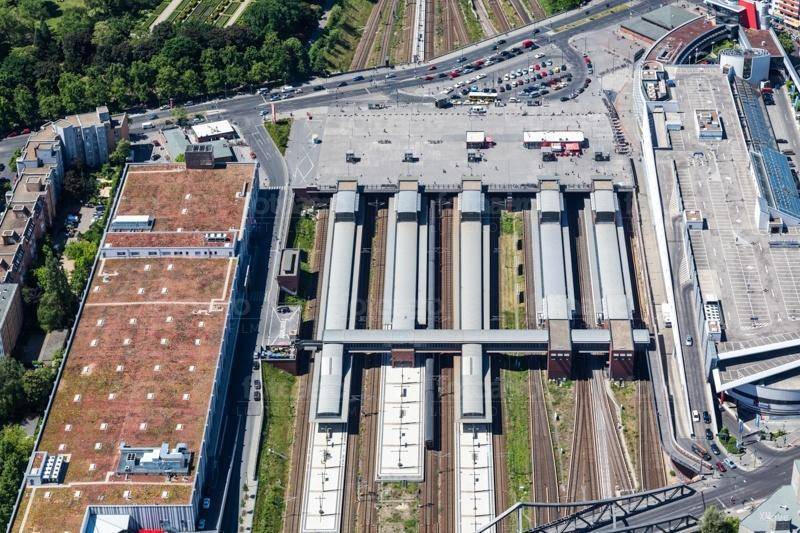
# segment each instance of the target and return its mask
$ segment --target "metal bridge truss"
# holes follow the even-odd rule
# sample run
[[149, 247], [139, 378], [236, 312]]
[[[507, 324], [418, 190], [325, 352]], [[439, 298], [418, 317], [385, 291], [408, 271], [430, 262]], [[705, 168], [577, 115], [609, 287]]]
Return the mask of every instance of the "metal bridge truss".
[[698, 519], [690, 515], [684, 515], [676, 518], [647, 523], [642, 525], [619, 529], [614, 529], [615, 533], [676, 533], [697, 529]]
[[[576, 512], [530, 530], [539, 533], [566, 533], [590, 531], [619, 520], [625, 519], [668, 503], [688, 497], [696, 492], [694, 488], [683, 484], [631, 494], [609, 499], [564, 503], [518, 502], [480, 529], [479, 533], [485, 532], [502, 523], [507, 516], [516, 513], [518, 527], [522, 523], [521, 518], [524, 511], [539, 508], [561, 508], [578, 509]], [[652, 525], [653, 529], [646, 529], [641, 531], [661, 531]]]

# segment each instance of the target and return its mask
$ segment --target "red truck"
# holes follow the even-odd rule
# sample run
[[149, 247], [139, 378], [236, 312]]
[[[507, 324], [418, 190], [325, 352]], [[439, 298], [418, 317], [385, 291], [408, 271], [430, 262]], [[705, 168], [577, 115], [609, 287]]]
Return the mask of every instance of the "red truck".
[[534, 41], [530, 39], [525, 39], [527, 40], [522, 41], [521, 46], [524, 48], [529, 48], [533, 46], [534, 45]]

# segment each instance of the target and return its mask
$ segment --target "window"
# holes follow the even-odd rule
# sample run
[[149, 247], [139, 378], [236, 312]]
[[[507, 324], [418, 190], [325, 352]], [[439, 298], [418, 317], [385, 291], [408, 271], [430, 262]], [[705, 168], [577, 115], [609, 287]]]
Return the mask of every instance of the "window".
[[108, 428], [108, 424], [104, 422], [100, 423], [99, 427], [101, 431], [106, 431]]
[[122, 365], [117, 365], [116, 370], [116, 372], [122, 372], [124, 370], [124, 366]]
[[139, 430], [141, 431], [145, 431], [147, 428], [147, 423], [145, 422], [143, 422], [139, 424]]
[[155, 372], [159, 372], [161, 369], [161, 365], [159, 364], [155, 364], [153, 370]]
[[146, 394], [146, 398], [149, 400], [153, 400], [155, 398], [155, 394], [151, 392], [150, 392]]
[[96, 442], [94, 446], [94, 449], [97, 450], [101, 450], [102, 448], [102, 443], [98, 442]]
[[178, 431], [182, 431], [184, 429], [184, 425], [182, 423], [178, 423], [177, 425], [176, 423], [176, 430]]
[[66, 424], [64, 428], [64, 431], [67, 432], [71, 432], [72, 428], [72, 425], [70, 424]]
[[116, 394], [114, 393], [110, 393], [108, 396], [108, 400], [112, 401], [115, 400], [116, 396]]
[[73, 402], [77, 403], [78, 402], [81, 400], [81, 394], [75, 394], [73, 400]]

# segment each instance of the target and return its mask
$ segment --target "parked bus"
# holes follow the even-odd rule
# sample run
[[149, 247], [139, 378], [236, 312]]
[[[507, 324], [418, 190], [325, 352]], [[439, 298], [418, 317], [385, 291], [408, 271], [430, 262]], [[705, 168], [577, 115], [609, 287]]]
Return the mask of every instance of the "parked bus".
[[492, 102], [497, 99], [497, 93], [493, 92], [472, 91], [468, 93], [468, 98], [470, 102]]

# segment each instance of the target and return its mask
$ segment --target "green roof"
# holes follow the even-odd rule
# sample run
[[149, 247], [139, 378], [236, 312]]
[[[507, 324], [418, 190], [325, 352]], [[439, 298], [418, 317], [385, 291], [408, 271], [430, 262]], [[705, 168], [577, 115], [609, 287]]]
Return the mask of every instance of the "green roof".
[[667, 30], [671, 30], [697, 17], [698, 16], [684, 9], [671, 6], [665, 6], [643, 15], [642, 19], [663, 28]]

